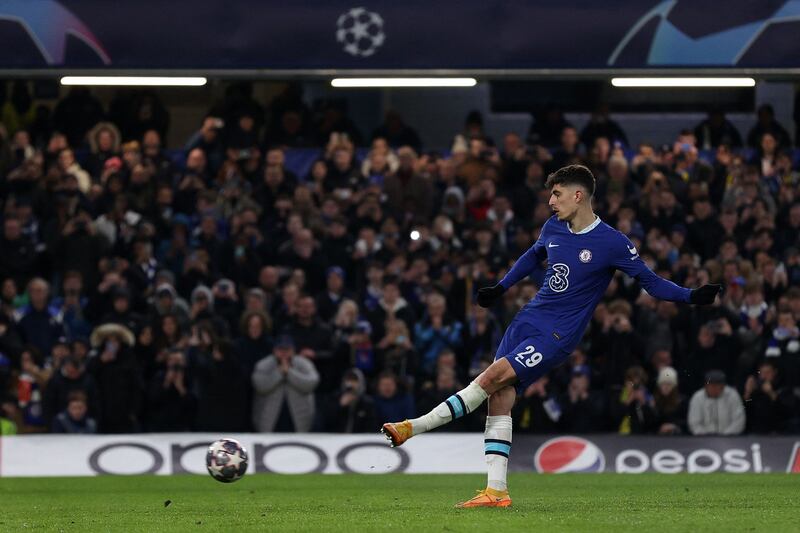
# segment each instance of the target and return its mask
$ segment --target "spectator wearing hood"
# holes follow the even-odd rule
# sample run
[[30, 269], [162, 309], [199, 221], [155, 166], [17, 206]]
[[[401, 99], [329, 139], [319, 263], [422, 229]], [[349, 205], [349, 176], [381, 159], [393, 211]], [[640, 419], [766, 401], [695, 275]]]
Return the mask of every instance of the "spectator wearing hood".
[[100, 428], [103, 433], [130, 433], [140, 431], [140, 417], [143, 401], [143, 384], [140, 369], [133, 350], [135, 337], [132, 331], [120, 324], [105, 324], [95, 328], [90, 339], [95, 353], [89, 362], [89, 371], [93, 376], [97, 385], [99, 400], [99, 411], [98, 416]]
[[341, 386], [326, 404], [327, 408], [327, 413], [325, 417], [326, 429], [331, 432], [344, 433], [361, 433], [374, 431], [377, 423], [374, 400], [366, 391], [366, 381], [362, 372], [356, 368], [352, 368], [345, 373], [341, 381]]
[[99, 179], [104, 167], [106, 160], [119, 154], [121, 140], [121, 136], [118, 128], [111, 122], [104, 121], [98, 123], [91, 129], [87, 135], [91, 152], [87, 160], [86, 167], [91, 176], [95, 181]]
[[138, 333], [144, 322], [144, 318], [133, 310], [131, 306], [131, 296], [130, 291], [127, 287], [121, 286], [114, 286], [110, 292], [110, 298], [111, 310], [102, 317], [101, 324], [113, 323], [120, 324], [135, 333]]
[[189, 321], [189, 308], [185, 300], [179, 297], [173, 286], [168, 283], [162, 283], [156, 286], [152, 307], [155, 312], [153, 319], [157, 319], [165, 315], [170, 314], [176, 316], [181, 325], [186, 325]]
[[229, 327], [225, 319], [215, 313], [215, 301], [213, 293], [211, 289], [204, 285], [197, 285], [191, 293], [191, 298], [190, 321], [194, 324], [204, 321], [210, 322], [214, 329], [217, 336], [224, 337], [228, 337]]
[[252, 384], [254, 389], [253, 422], [257, 432], [307, 432], [311, 430], [315, 414], [315, 405], [314, 392], [321, 379], [312, 360], [297, 354], [294, 339], [288, 335], [281, 335], [277, 340], [272, 354], [259, 361], [255, 366], [252, 376]]

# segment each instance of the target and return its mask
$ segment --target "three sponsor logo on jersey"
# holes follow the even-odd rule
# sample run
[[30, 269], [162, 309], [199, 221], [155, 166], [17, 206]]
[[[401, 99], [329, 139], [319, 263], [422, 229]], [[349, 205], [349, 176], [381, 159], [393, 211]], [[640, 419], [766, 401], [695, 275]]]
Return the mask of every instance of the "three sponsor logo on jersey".
[[[568, 265], [564, 263], [555, 263], [552, 268], [553, 272], [548, 280], [548, 284], [551, 290], [555, 292], [564, 292], [569, 286], [569, 279], [570, 269]], [[582, 249], [578, 254], [578, 259], [583, 263], [589, 263], [592, 259], [593, 256], [591, 250], [587, 249]], [[555, 248], [561, 246], [553, 242], [548, 242], [548, 248]]]

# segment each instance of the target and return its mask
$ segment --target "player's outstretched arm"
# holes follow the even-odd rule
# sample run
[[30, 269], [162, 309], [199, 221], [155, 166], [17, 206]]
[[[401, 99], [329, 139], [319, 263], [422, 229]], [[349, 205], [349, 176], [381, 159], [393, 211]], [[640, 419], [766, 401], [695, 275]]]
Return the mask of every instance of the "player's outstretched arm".
[[544, 247], [544, 235], [547, 224], [545, 224], [538, 240], [521, 256], [517, 260], [509, 271], [499, 283], [493, 286], [478, 289], [477, 294], [477, 301], [479, 306], [487, 308], [492, 306], [496, 300], [502, 296], [506, 290], [524, 278], [528, 276], [535, 270], [540, 267], [540, 263], [546, 258], [546, 250]]
[[637, 279], [648, 294], [656, 298], [669, 301], [681, 302], [699, 305], [711, 305], [715, 300], [716, 296], [722, 292], [722, 286], [717, 284], [708, 284], [696, 289], [689, 289], [680, 286], [655, 274], [640, 257], [636, 248], [630, 240], [620, 233], [617, 241], [613, 243], [614, 262], [613, 263], [616, 268]]

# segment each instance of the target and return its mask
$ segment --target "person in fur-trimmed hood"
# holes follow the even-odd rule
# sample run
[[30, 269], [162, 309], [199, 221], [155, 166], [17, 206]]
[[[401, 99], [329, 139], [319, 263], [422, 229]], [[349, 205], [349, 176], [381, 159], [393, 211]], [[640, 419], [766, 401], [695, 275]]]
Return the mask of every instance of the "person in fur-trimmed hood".
[[131, 330], [121, 324], [109, 323], [96, 327], [91, 335], [90, 340], [93, 350], [87, 369], [95, 378], [99, 394], [99, 428], [102, 433], [127, 433], [140, 431], [140, 417], [143, 387], [140, 370], [132, 349], [135, 343], [135, 336]]

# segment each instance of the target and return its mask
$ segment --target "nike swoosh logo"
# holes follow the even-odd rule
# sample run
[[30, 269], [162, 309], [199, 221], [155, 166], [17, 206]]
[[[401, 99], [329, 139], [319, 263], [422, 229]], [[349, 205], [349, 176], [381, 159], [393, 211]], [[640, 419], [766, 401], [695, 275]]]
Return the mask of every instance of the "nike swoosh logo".
[[560, 246], [560, 245], [552, 243], [550, 243], [549, 242], [548, 247], [553, 248], [551, 247], [556, 247]]
[[632, 254], [637, 254], [637, 251], [635, 246], [633, 247], [627, 247], [629, 252]]

